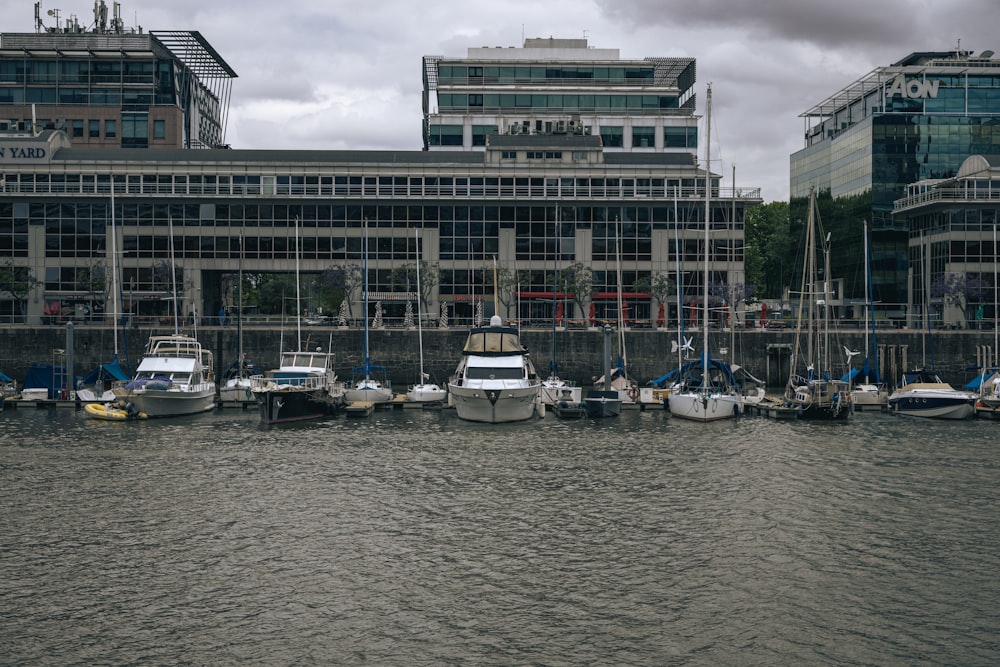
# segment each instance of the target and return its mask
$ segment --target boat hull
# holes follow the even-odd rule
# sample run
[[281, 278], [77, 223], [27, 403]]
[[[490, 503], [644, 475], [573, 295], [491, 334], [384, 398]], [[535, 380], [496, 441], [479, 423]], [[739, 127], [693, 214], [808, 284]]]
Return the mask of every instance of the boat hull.
[[535, 413], [538, 394], [538, 385], [515, 387], [472, 387], [449, 384], [449, 392], [458, 417], [464, 420], [489, 423], [503, 423], [529, 420]]
[[209, 411], [215, 408], [215, 394], [214, 385], [206, 385], [201, 388], [182, 390], [139, 389], [133, 390], [115, 390], [118, 399], [133, 403], [139, 411], [145, 413], [152, 418], [178, 416], [197, 414]]
[[667, 398], [669, 410], [672, 416], [690, 420], [704, 422], [735, 418], [741, 414], [743, 407], [740, 395], [720, 393], [676, 392], [672, 391]]
[[407, 400], [413, 402], [444, 402], [447, 398], [447, 391], [434, 384], [426, 384], [412, 386], [407, 393]]
[[370, 387], [365, 387], [345, 389], [344, 394], [346, 402], [363, 402], [382, 403], [391, 401], [393, 397], [393, 391], [384, 387]]
[[971, 418], [975, 413], [975, 400], [970, 396], [951, 396], [940, 394], [913, 392], [904, 392], [900, 394], [895, 394], [889, 398], [888, 404], [889, 410], [895, 414], [928, 418], [960, 420]]
[[319, 388], [301, 388], [292, 386], [274, 390], [255, 390], [253, 394], [258, 406], [261, 423], [268, 424], [275, 424], [318, 419], [337, 413], [337, 404], [328, 398], [325, 391]]
[[583, 403], [588, 415], [593, 418], [603, 418], [616, 417], [620, 415], [622, 406], [622, 400], [619, 395], [618, 391], [611, 390], [609, 391], [594, 391], [589, 393]]

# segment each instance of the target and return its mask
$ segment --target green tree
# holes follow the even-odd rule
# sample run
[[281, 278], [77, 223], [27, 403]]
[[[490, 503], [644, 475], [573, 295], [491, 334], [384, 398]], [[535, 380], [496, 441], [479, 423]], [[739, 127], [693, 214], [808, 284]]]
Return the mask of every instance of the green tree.
[[77, 269], [76, 276], [76, 287], [86, 292], [92, 304], [107, 304], [113, 282], [109, 268], [103, 260], [98, 260], [88, 266]]
[[529, 284], [530, 278], [529, 272], [525, 271], [515, 271], [506, 267], [498, 267], [496, 271], [497, 289], [497, 299], [499, 303], [503, 305], [507, 316], [509, 319], [511, 306], [516, 303], [517, 292], [520, 286]]
[[585, 308], [586, 302], [590, 299], [593, 288], [593, 273], [591, 268], [579, 262], [563, 268], [558, 274], [557, 281], [558, 290], [573, 295], [573, 299], [579, 308], [581, 314], [586, 312]]
[[[419, 296], [422, 304], [427, 304], [440, 279], [440, 269], [437, 263], [431, 264], [421, 259], [419, 265], [420, 292]], [[391, 269], [390, 278], [391, 285], [398, 290], [415, 290], [417, 286], [417, 263], [407, 263]]]
[[5, 292], [10, 294], [15, 303], [17, 311], [23, 313], [25, 300], [31, 289], [41, 283], [34, 276], [28, 267], [16, 266], [12, 258], [7, 258], [0, 263], [0, 292]]
[[335, 291], [340, 293], [340, 301], [329, 304], [332, 309], [339, 309], [341, 301], [346, 301], [349, 314], [353, 319], [353, 297], [355, 292], [364, 285], [364, 279], [362, 265], [354, 263], [340, 263], [328, 266], [317, 279], [317, 284], [322, 286], [321, 289]]
[[756, 285], [760, 291], [761, 297], [774, 299], [782, 297], [784, 287], [789, 284], [795, 267], [796, 249], [798, 245], [798, 234], [794, 231], [787, 202], [775, 201], [749, 209], [746, 213], [744, 232], [745, 236], [745, 279], [747, 284]]

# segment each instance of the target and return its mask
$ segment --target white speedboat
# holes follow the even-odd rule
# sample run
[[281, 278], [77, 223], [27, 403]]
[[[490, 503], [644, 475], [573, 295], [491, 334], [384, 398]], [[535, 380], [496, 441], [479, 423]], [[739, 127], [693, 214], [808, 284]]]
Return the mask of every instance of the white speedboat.
[[527, 420], [535, 413], [541, 383], [526, 350], [521, 344], [517, 329], [503, 325], [500, 317], [494, 314], [488, 327], [476, 327], [471, 330], [463, 350], [461, 360], [448, 386], [449, 396], [459, 418], [471, 421], [494, 423], [513, 422]]
[[135, 408], [151, 417], [177, 416], [201, 413], [215, 408], [216, 386], [212, 376], [213, 362], [212, 352], [203, 348], [197, 339], [183, 334], [174, 334], [163, 336], [151, 336], [133, 379], [122, 387], [114, 389], [115, 398], [134, 404]]
[[934, 372], [923, 370], [916, 370], [904, 373], [899, 387], [888, 398], [888, 409], [895, 414], [944, 419], [966, 419], [975, 415], [976, 393], [956, 389], [949, 384], [944, 382]]

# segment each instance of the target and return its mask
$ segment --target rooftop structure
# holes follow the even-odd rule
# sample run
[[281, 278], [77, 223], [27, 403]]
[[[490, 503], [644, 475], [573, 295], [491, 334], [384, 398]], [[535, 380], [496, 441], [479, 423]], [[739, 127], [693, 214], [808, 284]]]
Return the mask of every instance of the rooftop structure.
[[61, 22], [56, 9], [47, 13], [55, 18], [54, 26], [45, 26], [39, 3], [35, 4], [36, 33], [0, 33], [0, 130], [64, 129], [75, 145], [133, 148], [200, 148], [224, 146], [232, 79], [237, 75], [198, 31], [155, 31], [144, 33], [141, 28], [126, 28], [119, 14], [119, 4], [114, 2], [114, 14], [109, 21], [105, 0], [94, 3], [94, 24], [82, 26], [75, 16]]
[[522, 47], [469, 48], [466, 57], [425, 56], [424, 61], [424, 146], [426, 150], [482, 150], [489, 134], [579, 133], [600, 136], [607, 152], [697, 152], [697, 120], [695, 116], [695, 60], [691, 58], [648, 58], [622, 61], [618, 49], [590, 48], [586, 39], [526, 39]]

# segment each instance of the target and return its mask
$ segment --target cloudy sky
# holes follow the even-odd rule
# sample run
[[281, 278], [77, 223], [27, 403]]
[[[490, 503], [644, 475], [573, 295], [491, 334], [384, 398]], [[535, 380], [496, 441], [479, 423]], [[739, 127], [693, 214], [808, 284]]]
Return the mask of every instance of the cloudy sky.
[[[877, 67], [890, 64], [915, 51], [963, 49], [1000, 51], [1000, 0], [619, 0], [461, 0], [283, 0], [274, 3], [255, 0], [121, 0], [125, 25], [151, 30], [199, 30], [240, 76], [233, 83], [227, 140], [234, 148], [421, 149], [421, 58], [425, 55], [465, 56], [469, 46], [521, 46], [525, 37], [586, 37], [592, 47], [619, 49], [622, 58], [689, 57], [697, 58], [699, 113], [703, 113], [705, 84], [713, 83], [712, 168], [730, 183], [734, 165], [738, 187], [760, 186], [765, 202], [788, 198], [788, 156], [803, 146], [803, 119], [798, 115]], [[0, 31], [33, 32], [32, 0], [0, 0], [4, 18]], [[81, 24], [93, 24], [92, 0], [43, 0], [42, 12], [57, 8], [63, 19], [75, 14]]]

